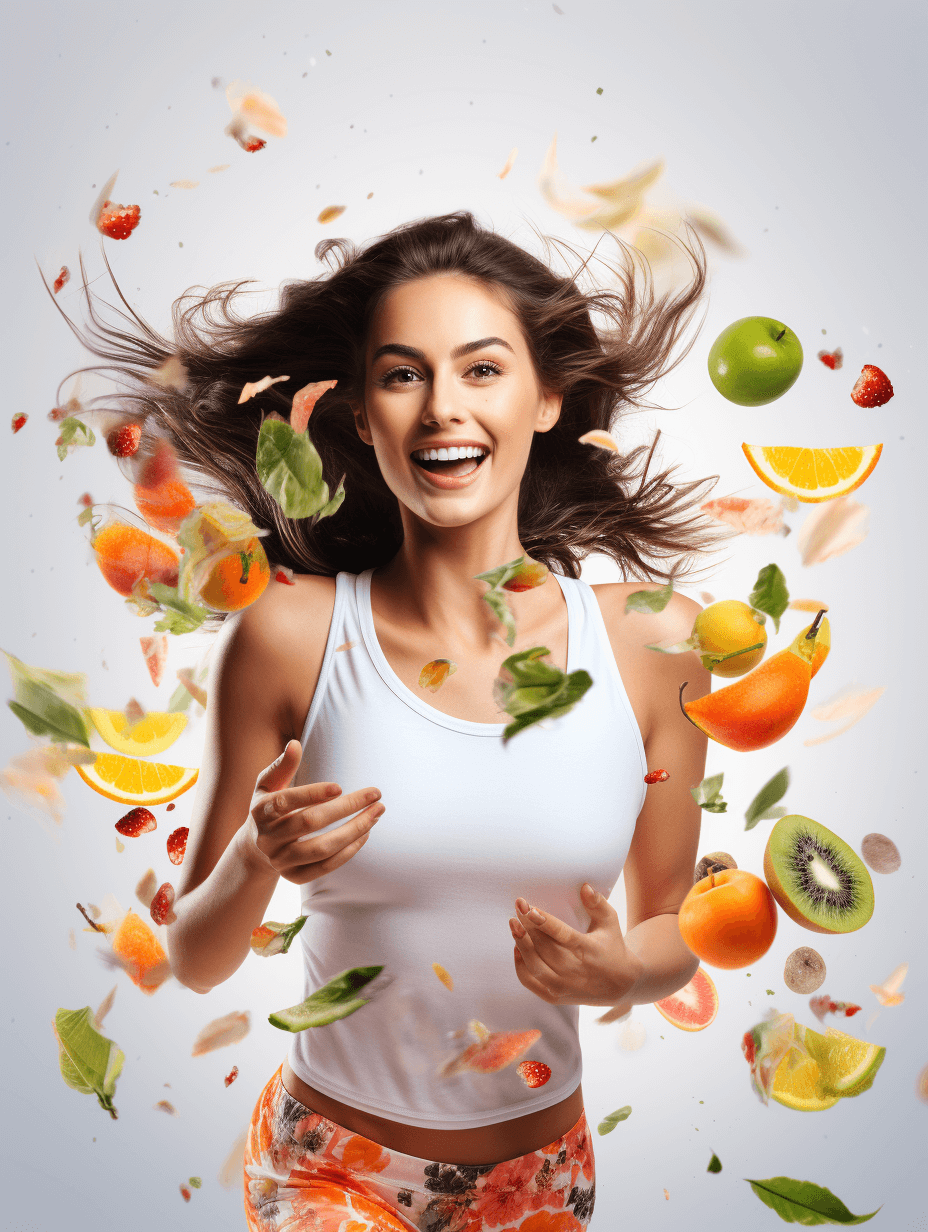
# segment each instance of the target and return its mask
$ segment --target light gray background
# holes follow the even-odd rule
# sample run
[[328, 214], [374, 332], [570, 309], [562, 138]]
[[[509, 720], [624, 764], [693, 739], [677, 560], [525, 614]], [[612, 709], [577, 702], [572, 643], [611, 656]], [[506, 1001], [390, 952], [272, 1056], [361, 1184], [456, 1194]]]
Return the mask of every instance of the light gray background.
[[[812, 689], [810, 708], [850, 684], [887, 687], [876, 708], [850, 732], [816, 749], [802, 743], [823, 729], [809, 714], [773, 749], [745, 756], [711, 745], [708, 772], [724, 770], [728, 815], [706, 816], [701, 851], [724, 848], [758, 874], [770, 822], [743, 833], [742, 811], [758, 787], [785, 763], [793, 770], [789, 808], [821, 820], [855, 846], [874, 828], [892, 835], [903, 853], [902, 871], [875, 879], [876, 913], [861, 933], [818, 938], [782, 917], [774, 948], [747, 973], [712, 971], [722, 1004], [715, 1024], [699, 1035], [677, 1032], [649, 1006], [634, 1011], [648, 1035], [639, 1052], [619, 1048], [620, 1026], [596, 1026], [594, 1008], [580, 1010], [589, 1123], [629, 1102], [633, 1116], [595, 1144], [598, 1192], [593, 1229], [681, 1227], [704, 1230], [778, 1226], [741, 1178], [786, 1175], [827, 1185], [857, 1214], [883, 1207], [873, 1227], [921, 1229], [927, 1110], [915, 1097], [916, 1075], [926, 1062], [923, 779], [924, 543], [923, 216], [924, 16], [914, 3], [594, 3], [585, 0], [479, 3], [163, 3], [156, 6], [9, 5], [5, 32], [3, 377], [8, 415], [26, 410], [30, 423], [0, 451], [5, 546], [2, 646], [31, 664], [87, 672], [92, 701], [118, 709], [134, 694], [149, 708], [165, 707], [176, 667], [197, 659], [203, 639], [174, 641], [166, 684], [152, 688], [136, 640], [152, 623], [133, 618], [101, 580], [75, 519], [80, 492], [130, 505], [129, 489], [101, 446], [57, 461], [47, 415], [59, 381], [83, 356], [43, 292], [34, 261], [51, 277], [83, 251], [93, 277], [103, 272], [99, 237], [86, 220], [98, 186], [119, 166], [116, 201], [141, 204], [142, 223], [127, 243], [104, 242], [119, 281], [149, 321], [165, 328], [172, 299], [189, 285], [253, 276], [269, 304], [281, 279], [316, 275], [313, 247], [326, 234], [365, 239], [415, 217], [462, 207], [530, 246], [530, 224], [583, 245], [589, 239], [543, 203], [535, 179], [554, 131], [564, 172], [577, 184], [613, 178], [660, 154], [672, 189], [719, 212], [749, 255], [714, 261], [709, 318], [688, 360], [656, 393], [670, 409], [638, 418], [626, 439], [663, 428], [663, 455], [689, 475], [720, 474], [716, 494], [770, 495], [746, 467], [739, 443], [886, 443], [880, 464], [857, 497], [873, 507], [869, 538], [853, 552], [804, 570], [792, 537], [737, 539], [692, 592], [745, 598], [759, 567], [776, 559], [795, 594], [829, 601], [835, 649]], [[3, 1019], [4, 1227], [23, 1232], [112, 1227], [241, 1228], [241, 1193], [220, 1188], [216, 1173], [288, 1043], [265, 1016], [299, 996], [298, 958], [248, 962], [204, 999], [172, 982], [147, 999], [122, 976], [106, 1029], [128, 1055], [117, 1089], [118, 1123], [60, 1081], [50, 1022], [57, 1007], [96, 1006], [117, 978], [103, 967], [73, 905], [114, 893], [125, 907], [149, 862], [167, 879], [163, 835], [189, 815], [190, 795], [160, 817], [159, 834], [115, 852], [113, 824], [123, 810], [66, 779], [67, 814], [57, 839], [4, 799], [6, 1014]], [[865, 1006], [847, 1029], [861, 1035], [876, 1001], [867, 986], [909, 960], [904, 1005], [882, 1011], [868, 1034], [888, 1051], [872, 1091], [817, 1115], [761, 1106], [751, 1091], [740, 1036], [772, 1004], [815, 1026], [806, 1001], [783, 987], [783, 958], [802, 943], [819, 948], [830, 970], [824, 991]], [[787, 321], [804, 343], [807, 364], [792, 391], [765, 409], [740, 409], [715, 394], [704, 366], [711, 341], [732, 319], [760, 313]], [[222, 134], [230, 112], [212, 77], [246, 79], [278, 99], [291, 133], [249, 156]], [[192, 1060], [191, 1041], [209, 1019], [249, 1008], [254, 1028], [242, 1044]], [[864, 362], [886, 368], [897, 396], [881, 410], [858, 410], [847, 394]], [[4, 707], [0, 716], [0, 765], [29, 745], [20, 725]], [[202, 726], [196, 723], [167, 759], [196, 765]], [[845, 369], [832, 374], [814, 359], [820, 345], [844, 347]], [[295, 916], [297, 890], [284, 884], [268, 915]], [[784, 647], [808, 618], [789, 612], [772, 648]], [[323, 228], [314, 218], [326, 204], [348, 205], [338, 223]], [[177, 1188], [191, 1173], [204, 1181], [187, 1206]], [[609, 563], [589, 561], [587, 581], [615, 578]], [[519, 159], [505, 182], [496, 177], [513, 145]], [[58, 299], [77, 312], [76, 277]], [[176, 1120], [152, 1109], [165, 1096], [178, 1107]], [[725, 1165], [720, 1176], [705, 1173], [712, 1150]], [[175, 179], [201, 180], [193, 192], [169, 188]], [[229, 1090], [221, 1080], [234, 1062], [242, 1074]]]

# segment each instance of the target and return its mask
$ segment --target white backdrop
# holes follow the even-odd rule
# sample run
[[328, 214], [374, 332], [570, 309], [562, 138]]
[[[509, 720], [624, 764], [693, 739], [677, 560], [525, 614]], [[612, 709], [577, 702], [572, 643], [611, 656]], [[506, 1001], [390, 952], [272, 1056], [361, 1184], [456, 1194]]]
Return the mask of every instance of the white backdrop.
[[[744, 833], [742, 811], [759, 786], [784, 764], [792, 768], [789, 809], [818, 819], [854, 846], [872, 829], [891, 835], [903, 854], [899, 873], [875, 878], [876, 912], [861, 932], [819, 938], [782, 917], [774, 948], [749, 971], [712, 972], [722, 1004], [713, 1026], [693, 1036], [673, 1029], [651, 1006], [634, 1011], [647, 1036], [638, 1052], [619, 1048], [620, 1026], [597, 1026], [593, 1007], [581, 1009], [586, 1113], [592, 1126], [624, 1103], [634, 1112], [607, 1137], [595, 1136], [598, 1187], [593, 1232], [619, 1227], [726, 1229], [777, 1226], [743, 1179], [784, 1175], [828, 1186], [856, 1215], [882, 1207], [873, 1227], [918, 1229], [928, 1108], [915, 1098], [916, 1075], [927, 1062], [925, 973], [922, 685], [924, 393], [915, 349], [923, 335], [923, 162], [916, 67], [925, 21], [913, 4], [667, 2], [657, 6], [583, 0], [478, 3], [164, 2], [154, 8], [51, 4], [19, 7], [5, 41], [3, 372], [9, 410], [31, 418], [0, 452], [6, 545], [2, 647], [31, 664], [87, 673], [93, 703], [120, 709], [133, 694], [149, 709], [165, 709], [177, 667], [195, 660], [206, 643], [195, 635], [172, 643], [167, 684], [151, 686], [136, 641], [152, 624], [129, 615], [98, 574], [75, 518], [81, 492], [129, 505], [129, 490], [101, 445], [58, 462], [47, 417], [60, 379], [85, 359], [42, 289], [35, 261], [50, 278], [83, 251], [92, 277], [102, 274], [101, 239], [86, 219], [97, 190], [118, 166], [117, 201], [142, 205], [142, 224], [127, 242], [103, 241], [122, 287], [155, 327], [166, 328], [170, 303], [186, 286], [253, 276], [270, 297], [283, 278], [315, 276], [314, 245], [327, 234], [363, 240], [406, 220], [462, 207], [529, 246], [532, 225], [581, 245], [589, 239], [544, 203], [535, 180], [555, 130], [563, 169], [575, 184], [612, 179], [661, 154], [672, 189], [719, 212], [747, 253], [714, 261], [708, 319], [690, 357], [655, 393], [666, 409], [636, 419], [628, 440], [663, 429], [663, 455], [689, 475], [720, 474], [716, 495], [769, 496], [745, 464], [739, 443], [886, 444], [880, 464], [856, 497], [872, 507], [869, 537], [849, 554], [803, 569], [793, 536], [735, 539], [694, 592], [745, 598], [760, 566], [777, 560], [794, 595], [828, 601], [835, 648], [813, 686], [809, 708], [850, 685], [887, 687], [876, 707], [850, 732], [817, 748], [802, 743], [824, 729], [809, 714], [773, 749], [741, 756], [711, 745], [708, 772], [724, 770], [728, 814], [705, 817], [701, 852], [721, 848], [758, 874], [770, 822]], [[115, 850], [113, 824], [123, 810], [67, 778], [67, 815], [56, 836], [3, 797], [6, 984], [2, 1080], [6, 1125], [4, 1226], [16, 1232], [98, 1228], [242, 1228], [241, 1190], [221, 1188], [216, 1174], [287, 1044], [265, 1015], [299, 998], [298, 957], [249, 962], [205, 998], [170, 982], [150, 999], [103, 967], [73, 905], [115, 894], [125, 907], [151, 859], [162, 881], [171, 875], [160, 844]], [[872, 1090], [818, 1114], [762, 1106], [751, 1091], [739, 1039], [771, 1004], [815, 1027], [806, 1000], [784, 989], [785, 954], [811, 943], [828, 962], [827, 992], [865, 1007], [846, 1027], [888, 1049]], [[709, 383], [705, 360], [713, 338], [734, 318], [758, 314], [785, 320], [802, 340], [807, 360], [799, 381], [780, 401], [754, 411], [725, 402]], [[61, 1082], [50, 1023], [57, 1007], [97, 1006], [115, 981], [120, 987], [104, 1028], [128, 1057], [117, 1090], [118, 1122]], [[222, 134], [230, 112], [212, 77], [248, 79], [280, 102], [290, 134], [250, 156]], [[209, 1019], [248, 1008], [254, 1026], [243, 1043], [193, 1060], [191, 1041]], [[880, 410], [857, 409], [847, 391], [866, 362], [886, 369], [896, 397]], [[870, 989], [903, 960], [911, 964], [902, 1005], [880, 1011]], [[30, 742], [5, 706], [0, 714], [0, 767]], [[203, 726], [194, 723], [167, 759], [195, 766]], [[286, 920], [297, 914], [297, 890], [284, 884], [268, 914]], [[809, 617], [788, 612], [772, 647], [784, 647]], [[829, 373], [814, 352], [841, 345], [845, 368]], [[589, 560], [587, 581], [615, 578], [611, 563]], [[318, 225], [318, 211], [334, 203], [348, 206], [336, 224]], [[186, 1206], [177, 1187], [192, 1174], [204, 1182]], [[184, 825], [190, 795], [161, 824]], [[58, 301], [77, 312], [76, 277]], [[519, 155], [508, 179], [497, 176], [513, 146]], [[152, 1107], [166, 1097], [177, 1107], [176, 1119]], [[221, 1079], [235, 1063], [241, 1077], [227, 1090]], [[180, 178], [201, 181], [194, 191], [169, 187]], [[713, 1150], [724, 1171], [705, 1172]]]

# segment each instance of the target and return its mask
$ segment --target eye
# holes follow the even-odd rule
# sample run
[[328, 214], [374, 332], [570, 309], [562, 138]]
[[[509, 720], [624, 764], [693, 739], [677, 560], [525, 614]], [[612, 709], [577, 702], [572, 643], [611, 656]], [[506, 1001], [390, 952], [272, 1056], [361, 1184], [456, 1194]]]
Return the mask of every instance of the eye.
[[396, 383], [403, 384], [410, 384], [415, 382], [411, 380], [399, 379], [405, 377], [418, 378], [419, 374], [414, 370], [406, 366], [400, 366], [390, 370], [377, 380], [377, 384], [383, 387]]
[[483, 380], [487, 380], [492, 376], [501, 374], [501, 369], [493, 363], [489, 361], [479, 361], [468, 369], [466, 375], [478, 375], [478, 379]]

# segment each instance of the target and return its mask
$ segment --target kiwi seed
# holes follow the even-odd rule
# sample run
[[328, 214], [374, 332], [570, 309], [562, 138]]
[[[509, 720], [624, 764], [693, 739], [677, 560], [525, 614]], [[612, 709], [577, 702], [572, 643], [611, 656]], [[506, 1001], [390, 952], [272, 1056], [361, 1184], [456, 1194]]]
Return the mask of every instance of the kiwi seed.
[[870, 833], [864, 837], [861, 843], [861, 852], [865, 861], [871, 869], [882, 874], [887, 874], [897, 871], [901, 865], [901, 857], [897, 847], [888, 837], [878, 833]]
[[707, 877], [710, 871], [717, 873], [729, 869], [734, 869], [738, 867], [734, 858], [725, 852], [712, 852], [701, 858], [696, 866], [694, 874], [694, 884]]
[[817, 951], [809, 947], [800, 947], [792, 952], [786, 959], [784, 970], [784, 981], [790, 990], [802, 994], [808, 994], [814, 992], [823, 984], [826, 977], [826, 964]]

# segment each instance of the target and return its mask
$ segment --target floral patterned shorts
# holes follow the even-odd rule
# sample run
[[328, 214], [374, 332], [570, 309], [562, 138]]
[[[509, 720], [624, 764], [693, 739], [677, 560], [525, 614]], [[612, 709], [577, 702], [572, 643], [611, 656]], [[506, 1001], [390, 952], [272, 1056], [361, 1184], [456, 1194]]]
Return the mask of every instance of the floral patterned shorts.
[[582, 1232], [589, 1226], [595, 1199], [594, 1154], [585, 1115], [563, 1136], [534, 1152], [495, 1164], [455, 1166], [384, 1149], [376, 1143], [313, 1112], [291, 1097], [283, 1085], [281, 1066], [262, 1092], [252, 1117], [245, 1154], [245, 1210], [249, 1232], [513, 1232]]

